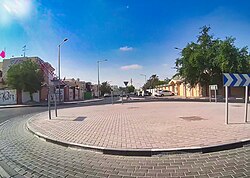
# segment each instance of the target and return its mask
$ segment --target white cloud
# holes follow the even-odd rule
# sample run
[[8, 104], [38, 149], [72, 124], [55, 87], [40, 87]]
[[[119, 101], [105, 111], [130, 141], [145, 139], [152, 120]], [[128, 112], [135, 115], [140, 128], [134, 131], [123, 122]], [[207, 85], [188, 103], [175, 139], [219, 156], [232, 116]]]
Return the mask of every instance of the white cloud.
[[141, 66], [137, 64], [133, 64], [131, 65], [123, 66], [119, 69], [124, 70], [135, 70], [142, 69], [142, 66]]
[[127, 51], [132, 51], [133, 49], [133, 47], [123, 46], [125, 47], [120, 47], [119, 50], [122, 51], [126, 52]]

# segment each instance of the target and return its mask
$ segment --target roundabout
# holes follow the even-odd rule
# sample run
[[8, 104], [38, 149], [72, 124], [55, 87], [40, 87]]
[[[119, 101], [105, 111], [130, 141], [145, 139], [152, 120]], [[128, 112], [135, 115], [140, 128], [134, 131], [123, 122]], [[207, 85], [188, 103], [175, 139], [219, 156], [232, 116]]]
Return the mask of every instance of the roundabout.
[[[47, 142], [39, 138], [26, 129], [30, 117], [39, 119], [37, 114], [23, 114], [0, 124], [0, 164], [11, 177], [73, 177], [122, 177], [120, 178], [129, 177], [189, 177], [250, 177], [250, 148], [248, 144], [240, 148], [226, 150], [207, 153], [166, 154], [156, 155], [151, 157], [135, 156], [123, 156], [102, 154], [98, 152], [81, 149], [77, 149]], [[25, 108], [22, 113], [32, 112], [33, 108]], [[14, 112], [16, 111], [10, 108], [10, 111]], [[107, 105], [102, 108], [110, 106]], [[80, 120], [84, 118], [77, 118]], [[72, 108], [73, 110], [78, 108]], [[2, 164], [8, 165], [3, 166]]]
[[208, 103], [194, 102], [190, 103], [180, 102], [142, 102], [140, 103], [131, 103], [111, 105], [93, 106], [89, 106], [63, 109], [59, 110], [59, 116], [49, 120], [47, 112], [33, 116], [27, 123], [28, 129], [37, 135], [50, 141], [68, 146], [79, 147], [87, 149], [92, 149], [110, 154], [128, 154], [129, 151], [133, 155], [150, 155], [165, 152], [206, 152], [219, 150], [231, 148], [234, 143], [236, 147], [249, 143], [250, 137], [250, 126], [249, 122], [244, 124], [243, 118], [244, 108], [244, 104], [230, 104], [230, 124], [226, 125], [224, 118], [224, 103]]

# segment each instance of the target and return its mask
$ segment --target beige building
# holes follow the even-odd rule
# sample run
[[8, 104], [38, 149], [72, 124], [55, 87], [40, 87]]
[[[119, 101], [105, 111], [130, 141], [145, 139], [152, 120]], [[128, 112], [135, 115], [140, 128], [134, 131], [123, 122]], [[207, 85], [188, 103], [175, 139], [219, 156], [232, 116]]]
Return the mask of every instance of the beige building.
[[198, 84], [194, 87], [190, 87], [190, 85], [185, 83], [183, 79], [179, 76], [176, 76], [167, 84], [156, 86], [156, 90], [168, 90], [174, 92], [176, 96], [177, 95], [183, 97], [202, 97], [202, 87]]
[[[156, 86], [156, 90], [169, 90], [175, 93], [175, 95], [182, 97], [189, 97], [193, 98], [198, 97], [208, 97], [209, 95], [209, 90], [207, 85], [207, 88], [203, 87], [199, 84], [198, 83], [195, 87], [191, 87], [190, 84], [185, 83], [183, 79], [179, 76], [176, 76], [167, 84]], [[236, 98], [244, 98], [245, 88], [243, 87], [229, 87], [229, 97]], [[217, 95], [220, 97], [224, 97], [224, 87], [220, 86], [217, 92]], [[211, 93], [214, 94], [214, 93], [215, 92]]]

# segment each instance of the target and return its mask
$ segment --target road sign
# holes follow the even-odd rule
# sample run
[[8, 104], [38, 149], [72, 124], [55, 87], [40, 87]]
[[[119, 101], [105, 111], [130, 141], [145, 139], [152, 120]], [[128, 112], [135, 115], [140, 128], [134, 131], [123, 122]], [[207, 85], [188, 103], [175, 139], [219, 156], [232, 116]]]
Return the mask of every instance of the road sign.
[[216, 85], [209, 85], [210, 89], [213, 90], [218, 90], [218, 86]]
[[127, 87], [128, 81], [124, 81], [125, 86]]
[[235, 74], [223, 73], [223, 84], [225, 87], [225, 103], [226, 105], [225, 110], [225, 114], [226, 124], [228, 124], [228, 87], [233, 87], [244, 86], [245, 88], [245, 112], [244, 116], [245, 120], [245, 123], [247, 123], [248, 107], [248, 88], [250, 85], [250, 74]]
[[234, 87], [241, 86], [250, 86], [250, 74], [235, 74], [223, 73], [223, 85], [226, 86]]
[[214, 99], [216, 103], [217, 101], [217, 94], [216, 90], [218, 90], [218, 86], [216, 85], [209, 85], [209, 98], [210, 102], [211, 102], [213, 98], [212, 97], [212, 89], [214, 92]]

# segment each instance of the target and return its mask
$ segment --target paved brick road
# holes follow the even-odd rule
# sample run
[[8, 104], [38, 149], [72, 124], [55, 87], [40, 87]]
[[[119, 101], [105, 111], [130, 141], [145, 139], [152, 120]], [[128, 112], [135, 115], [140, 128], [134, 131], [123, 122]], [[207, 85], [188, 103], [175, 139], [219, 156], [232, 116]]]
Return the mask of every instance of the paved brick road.
[[25, 128], [26, 118], [19, 119], [11, 121], [0, 127], [0, 160], [4, 161], [12, 168], [20, 174], [26, 177], [250, 177], [250, 147], [246, 147], [225, 151], [203, 154], [197, 154], [160, 155], [153, 157], [131, 157], [104, 155], [104, 154], [81, 150], [75, 150], [46, 142], [34, 136], [28, 131]]
[[35, 117], [29, 124], [33, 130], [49, 137], [60, 141], [71, 142], [86, 145], [108, 148], [137, 149], [158, 149], [192, 147], [199, 147], [215, 145], [250, 139], [250, 124], [239, 124], [244, 122], [244, 104], [230, 104], [230, 122], [235, 124], [226, 125], [224, 117], [224, 103], [200, 103], [196, 102], [192, 103], [176, 102], [151, 102], [149, 103], [127, 103], [123, 105], [119, 104], [115, 105], [93, 106], [73, 108], [63, 109], [59, 111], [59, 117], [52, 120], [47, 120], [47, 113]]

